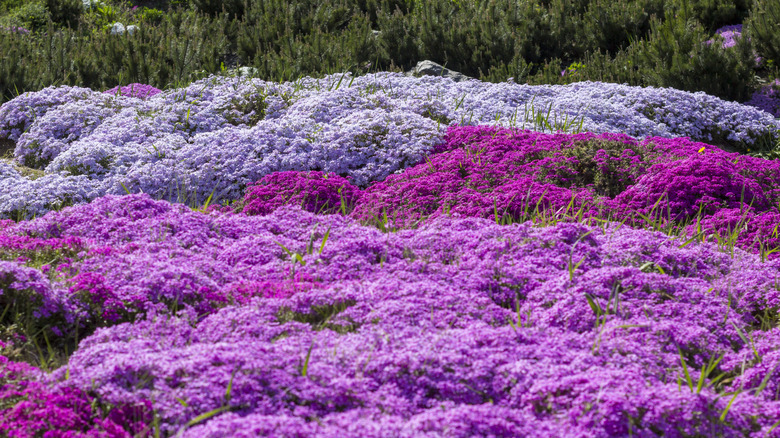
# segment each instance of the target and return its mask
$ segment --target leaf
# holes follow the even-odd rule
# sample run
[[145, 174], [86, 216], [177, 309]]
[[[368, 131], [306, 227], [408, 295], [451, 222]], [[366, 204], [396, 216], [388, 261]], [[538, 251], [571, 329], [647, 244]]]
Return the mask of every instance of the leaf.
[[278, 242], [274, 241], [274, 243], [275, 243], [281, 247], [287, 254], [287, 255], [291, 257], [293, 256], [293, 252], [285, 247], [285, 246]]
[[314, 340], [312, 340], [312, 342], [308, 350], [302, 369], [301, 374], [303, 377], [307, 377], [308, 372], [308, 368], [312, 350], [313, 350], [314, 344]]
[[777, 421], [777, 422], [773, 424], [767, 432], [766, 436], [768, 436], [773, 430], [779, 426], [780, 426], [780, 420]]
[[206, 212], [211, 201], [214, 193], [215, 188], [209, 196], [205, 202], [201, 210], [201, 212]]
[[777, 363], [766, 375], [757, 389], [755, 396], [758, 397], [763, 391], [766, 387], [770, 379], [777, 367]]
[[725, 419], [732, 405], [736, 398], [742, 391], [741, 390], [734, 393], [734, 394], [728, 403], [726, 407], [719, 418], [722, 423]]
[[679, 246], [680, 249], [684, 248], [696, 240], [700, 237], [706, 233], [704, 232], [700, 232], [695, 235]]
[[329, 235], [331, 228], [329, 227], [323, 237], [323, 238], [318, 254], [321, 255], [324, 249], [326, 243], [329, 237]]
[[310, 234], [309, 240], [307, 244], [305, 253], [308, 254], [312, 254], [313, 250], [313, 244], [315, 232], [319, 225], [319, 223], [316, 223], [314, 228]]
[[194, 418], [187, 423], [185, 427], [191, 427], [199, 423], [217, 415], [230, 409], [229, 405], [220, 407], [200, 415]]
[[693, 384], [688, 368], [681, 350], [678, 345], [678, 349], [680, 360], [682, 365], [685, 378], [690, 390], [693, 391]]
[[599, 304], [595, 302], [593, 298], [589, 293], [585, 293], [586, 300], [587, 300], [589, 305], [596, 316], [600, 316], [602, 312]]

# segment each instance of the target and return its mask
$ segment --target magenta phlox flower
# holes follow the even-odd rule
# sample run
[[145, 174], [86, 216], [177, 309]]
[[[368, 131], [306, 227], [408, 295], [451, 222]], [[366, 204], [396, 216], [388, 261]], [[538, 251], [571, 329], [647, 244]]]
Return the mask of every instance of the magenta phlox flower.
[[250, 215], [263, 215], [268, 214], [282, 205], [298, 205], [305, 210], [315, 213], [332, 214], [350, 208], [359, 202], [361, 191], [350, 183], [347, 179], [335, 174], [327, 174], [317, 171], [306, 172], [289, 171], [273, 173], [262, 178], [248, 187], [244, 199], [243, 213]]
[[28, 365], [9, 361], [0, 355], [0, 425], [0, 429], [6, 432], [8, 437], [19, 438], [45, 437], [58, 438], [126, 438], [143, 430], [150, 421], [148, 405], [119, 405], [113, 409], [106, 419], [94, 409], [91, 398], [79, 389], [68, 387], [53, 389], [36, 380], [39, 371]]
[[698, 212], [710, 215], [722, 208], [731, 209], [749, 205], [759, 211], [763, 211], [771, 205], [759, 184], [755, 181], [739, 174], [736, 169], [729, 161], [710, 156], [695, 155], [678, 161], [671, 161], [655, 165], [649, 169], [647, 175], [638, 180], [636, 184], [615, 198], [615, 201], [643, 214], [656, 216], [676, 221], [682, 221], [693, 218]]

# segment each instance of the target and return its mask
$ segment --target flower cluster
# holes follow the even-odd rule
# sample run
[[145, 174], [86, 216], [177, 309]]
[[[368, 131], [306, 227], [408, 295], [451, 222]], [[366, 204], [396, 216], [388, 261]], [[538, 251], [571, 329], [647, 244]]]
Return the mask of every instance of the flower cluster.
[[4, 26], [0, 26], [0, 32], [15, 33], [15, 34], [26, 35], [30, 34], [29, 30], [23, 27], [12, 26], [8, 27]]
[[124, 96], [133, 97], [144, 99], [148, 98], [160, 93], [162, 91], [152, 86], [139, 83], [132, 83], [125, 86], [118, 86], [108, 90], [104, 91], [104, 93], [114, 95], [120, 94]]
[[0, 406], [11, 406], [0, 411], [0, 428], [14, 438], [30, 438], [42, 436], [54, 438], [123, 438], [141, 432], [151, 420], [148, 405], [142, 404], [138, 406], [119, 404], [104, 417], [91, 405], [91, 401], [84, 391], [73, 388], [52, 389], [38, 380], [39, 370], [26, 364], [12, 362], [0, 355]]
[[745, 102], [745, 105], [750, 105], [760, 109], [771, 114], [780, 119], [780, 79], [776, 79], [772, 83], [762, 86], [758, 91], [754, 93], [749, 101]]
[[[733, 258], [710, 243], [683, 244], [672, 236], [611, 224], [596, 227], [570, 222], [539, 228], [529, 222], [503, 226], [486, 219], [438, 217], [416, 228], [387, 234], [338, 215], [320, 215], [285, 206], [265, 216], [197, 212], [143, 195], [109, 196], [7, 229], [49, 239], [75, 237], [91, 242], [92, 250], [71, 265], [77, 276], [52, 282], [72, 286], [62, 301], [90, 299], [87, 312], [123, 308], [135, 316], [108, 312], [94, 334], [83, 340], [67, 365], [42, 379], [51, 391], [88, 391], [99, 405], [151, 406], [163, 433], [190, 436], [217, 436], [248, 431], [275, 436], [469, 436], [491, 434], [498, 436], [609, 436], [658, 432], [677, 437], [696, 433], [734, 435], [768, 432], [779, 410], [773, 395], [779, 380], [771, 374], [778, 350], [774, 338], [772, 310], [780, 306], [775, 280], [780, 264], [737, 250]], [[699, 371], [721, 358], [698, 385]], [[740, 377], [719, 384], [721, 373]], [[743, 389], [734, 399], [725, 395]]]
[[[0, 160], [0, 215], [28, 221], [0, 221], [0, 353], [21, 357], [43, 341], [63, 359], [48, 373], [0, 356], [0, 427], [17, 437], [224, 436], [319, 437], [780, 436], [779, 366], [780, 162], [727, 152], [698, 141], [716, 139], [746, 145], [776, 135], [780, 122], [761, 110], [694, 93], [586, 82], [561, 87], [494, 84], [382, 73], [353, 78], [347, 74], [276, 84], [248, 78], [211, 77], [181, 89], [130, 96], [121, 87], [108, 94], [64, 86], [25, 94], [0, 107], [0, 139], [15, 143], [16, 166]], [[21, 165], [45, 171], [34, 180]], [[647, 230], [669, 226], [679, 234]]]
[[[14, 190], [12, 197], [0, 203], [0, 215], [31, 217], [65, 205], [84, 202], [106, 194], [147, 193], [158, 199], [201, 205], [211, 196], [213, 203], [239, 200], [248, 185], [271, 173], [286, 171], [317, 171], [340, 175], [361, 188], [423, 161], [442, 141], [448, 125], [498, 125], [549, 131], [622, 132], [634, 138], [687, 136], [700, 141], [724, 141], [744, 146], [776, 135], [779, 121], [757, 109], [698, 93], [590, 82], [558, 86], [533, 86], [510, 83], [493, 84], [474, 81], [455, 82], [437, 77], [410, 78], [401, 74], [379, 73], [354, 78], [347, 73], [278, 84], [251, 78], [212, 76], [180, 89], [156, 93], [142, 85], [114, 89], [105, 94], [72, 87], [51, 87], [36, 93], [26, 93], [0, 106], [0, 137], [15, 142], [15, 156], [19, 164], [46, 171], [46, 178], [33, 181], [20, 175], [4, 177], [1, 183]], [[69, 198], [62, 193], [65, 185], [74, 193]], [[136, 100], [126, 94], [145, 97]]]
[[303, 172], [289, 171], [273, 173], [262, 178], [254, 185], [250, 185], [244, 198], [242, 211], [249, 215], [264, 215], [272, 212], [283, 205], [299, 205], [304, 210], [322, 214], [345, 212], [358, 203], [362, 191], [347, 180], [337, 175], [330, 175], [319, 172]]
[[[335, 184], [352, 199], [350, 216], [364, 221], [389, 220], [399, 227], [406, 227], [428, 218], [451, 215], [521, 221], [544, 215], [562, 218], [578, 216], [612, 220], [647, 226], [657, 221], [682, 225], [700, 220], [706, 234], [724, 237], [741, 228], [737, 246], [756, 252], [780, 248], [774, 220], [780, 213], [780, 166], [776, 161], [744, 156], [685, 139], [648, 138], [640, 142], [622, 134], [552, 134], [487, 127], [451, 127], [437, 151], [427, 161], [373, 184], [362, 191], [346, 182]], [[263, 181], [264, 199], [249, 191], [244, 202], [251, 205], [269, 199], [272, 192], [281, 194], [265, 209], [243, 209], [246, 214], [264, 214], [284, 199], [286, 204], [300, 204], [305, 197], [325, 198], [324, 191], [311, 180], [325, 187], [332, 183], [318, 173], [297, 176], [309, 185], [309, 191], [299, 188], [282, 191]], [[295, 174], [285, 173], [285, 181], [296, 181]], [[314, 206], [301, 206], [308, 211], [319, 212]]]
[[[741, 23], [736, 25], [730, 25], [724, 26], [720, 28], [715, 31], [716, 35], [720, 36], [723, 40], [721, 47], [726, 48], [734, 47], [736, 44], [736, 40], [741, 37], [743, 26]], [[715, 40], [709, 40], [705, 43], [712, 44]]]

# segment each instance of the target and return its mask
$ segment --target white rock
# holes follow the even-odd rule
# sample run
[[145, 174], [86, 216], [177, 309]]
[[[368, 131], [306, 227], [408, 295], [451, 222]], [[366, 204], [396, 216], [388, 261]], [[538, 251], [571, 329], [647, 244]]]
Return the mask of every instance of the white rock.
[[256, 68], [248, 66], [241, 66], [243, 67], [238, 67], [236, 70], [239, 76], [252, 76], [257, 75], [258, 71]]
[[121, 23], [120, 22], [116, 22], [112, 27], [110, 33], [113, 35], [122, 35], [124, 34], [126, 30], [125, 26]]

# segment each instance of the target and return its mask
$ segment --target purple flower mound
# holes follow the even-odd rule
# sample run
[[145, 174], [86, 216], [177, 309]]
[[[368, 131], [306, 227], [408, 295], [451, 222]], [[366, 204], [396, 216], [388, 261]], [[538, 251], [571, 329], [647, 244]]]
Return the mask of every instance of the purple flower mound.
[[[13, 147], [17, 163], [43, 171], [45, 175], [36, 179], [0, 166], [0, 218], [38, 218], [52, 209], [86, 202], [106, 194], [147, 193], [155, 198], [202, 206], [211, 194], [213, 205], [239, 201], [249, 184], [277, 171], [319, 171], [348, 178], [353, 185], [361, 188], [422, 162], [441, 142], [448, 125], [498, 125], [550, 131], [578, 129], [596, 133], [620, 132], [635, 138], [688, 136], [699, 141], [724, 141], [741, 150], [775, 139], [780, 121], [756, 108], [698, 93], [583, 81], [563, 86], [483, 83], [475, 80], [458, 82], [436, 77], [412, 78], [399, 73], [378, 73], [353, 78], [346, 73], [276, 84], [253, 78], [211, 76], [183, 87], [154, 94], [139, 85], [143, 99], [123, 95], [140, 91], [117, 88], [110, 94], [69, 87], [51, 87], [10, 100], [0, 107], [0, 140], [6, 148]], [[548, 124], [540, 123], [539, 114], [549, 114]]]
[[9, 438], [32, 438], [36, 437], [57, 438], [126, 438], [142, 431], [151, 420], [150, 412], [147, 405], [141, 404], [137, 406], [125, 405], [117, 405], [104, 417], [91, 406], [92, 400], [82, 390], [66, 387], [52, 389], [37, 380], [40, 371], [26, 364], [12, 362], [0, 355], [0, 429], [6, 433]]
[[[751, 252], [768, 254], [769, 258], [776, 258], [780, 256], [780, 213], [773, 211], [769, 211], [757, 213], [752, 209], [719, 209], [715, 214], [702, 220], [700, 224], [701, 228], [708, 236], [717, 235], [722, 239], [731, 237], [732, 233], [737, 233], [736, 246]], [[695, 225], [690, 228], [690, 234], [695, 233]]]
[[12, 26], [8, 27], [4, 26], [0, 26], [0, 32], [4, 32], [9, 33], [23, 35], [29, 35], [31, 32], [27, 29], [23, 27]]
[[772, 114], [775, 118], [780, 118], [780, 79], [775, 79], [775, 81], [769, 84], [764, 86], [752, 95], [751, 99], [744, 104], [746, 105], [750, 105]]
[[243, 203], [243, 213], [250, 215], [265, 215], [284, 205], [298, 205], [304, 210], [315, 213], [328, 214], [333, 214], [355, 205], [358, 201], [361, 194], [361, 190], [349, 183], [348, 179], [332, 174], [327, 174], [317, 171], [304, 172], [288, 171], [275, 173], [265, 176], [248, 188]]
[[708, 155], [695, 155], [679, 160], [674, 160], [654, 165], [649, 169], [647, 174], [631, 187], [615, 198], [616, 203], [629, 210], [638, 212], [644, 215], [658, 216], [678, 222], [692, 219], [699, 211], [708, 216], [724, 208], [729, 209], [749, 206], [759, 211], [763, 211], [772, 206], [758, 183], [754, 180], [739, 174], [737, 166], [723, 157]]
[[[423, 218], [457, 214], [464, 216], [490, 218], [507, 215], [516, 220], [525, 220], [534, 214], [574, 213], [582, 207], [593, 204], [595, 197], [609, 195], [634, 182], [645, 167], [639, 155], [641, 148], [631, 137], [618, 134], [551, 134], [489, 127], [451, 127], [448, 131], [444, 144], [437, 149], [440, 153], [430, 157], [426, 163], [418, 165], [367, 188], [352, 216], [364, 220], [386, 216], [400, 226], [409, 225]], [[616, 157], [603, 150], [608, 148]]]
[[[736, 45], [736, 40], [741, 37], [743, 26], [741, 23], [736, 25], [732, 25], [724, 26], [716, 30], [716, 34], [723, 38], [722, 48], [728, 48], [732, 47]], [[712, 44], [713, 40], [708, 40], [707, 43]]]
[[[682, 138], [674, 139], [652, 138], [640, 142], [619, 134], [548, 134], [491, 127], [450, 127], [443, 142], [425, 162], [373, 184], [362, 191], [340, 178], [325, 178], [318, 172], [288, 172], [269, 175], [247, 193], [242, 205], [246, 214], [267, 214], [281, 205], [298, 205], [311, 212], [339, 213], [342, 195], [352, 218], [367, 222], [389, 222], [398, 227], [413, 226], [431, 218], [453, 215], [488, 218], [500, 221], [521, 221], [541, 216], [564, 218], [576, 216], [622, 221], [635, 226], [648, 226], [647, 220], [682, 224], [700, 219], [709, 237], [716, 233], [723, 237], [736, 229], [739, 218], [726, 220], [723, 211], [745, 213], [741, 223], [744, 231], [736, 242], [737, 247], [775, 257], [780, 244], [775, 238], [773, 221], [780, 203], [780, 162], [724, 152], [714, 147]], [[329, 199], [327, 210], [323, 203], [310, 201]]]
[[[391, 234], [335, 214], [318, 215], [295, 207], [281, 207], [267, 215], [203, 213], [143, 195], [105, 197], [3, 229], [4, 234], [34, 236], [40, 239], [80, 239], [88, 247], [63, 267], [57, 277], [34, 277], [61, 304], [59, 313], [75, 312], [92, 330], [60, 369], [28, 378], [47, 393], [71, 395], [87, 402], [67, 404], [78, 414], [70, 427], [79, 433], [103, 433], [99, 421], [114, 421], [102, 406], [135, 406], [125, 416], [150, 427], [152, 411], [163, 436], [313, 436], [317, 437], [518, 436], [765, 436], [780, 414], [776, 391], [780, 380], [772, 374], [779, 357], [776, 330], [780, 293], [776, 281], [780, 263], [735, 249], [732, 257], [710, 242], [684, 245], [675, 237], [613, 224], [593, 227], [574, 222], [538, 228], [529, 222], [500, 226], [491, 219], [439, 217]], [[0, 404], [0, 418], [12, 418], [19, 403]]]
[[158, 89], [150, 85], [138, 83], [132, 83], [125, 86], [117, 86], [111, 89], [105, 91], [103, 93], [115, 95], [120, 94], [127, 97], [133, 97], [141, 99], [146, 99], [162, 92]]
[[[581, 210], [583, 216], [620, 221], [624, 219], [635, 225], [648, 225], [640, 215], [681, 223], [711, 216], [724, 209], [750, 209], [757, 220], [770, 221], [780, 202], [780, 162], [723, 152], [712, 146], [682, 138], [674, 139], [650, 138], [640, 142], [618, 134], [548, 134], [488, 127], [450, 127], [443, 143], [427, 161], [368, 187], [351, 215], [362, 220], [381, 220], [384, 215], [401, 227], [413, 224], [424, 218], [458, 214], [462, 216], [502, 219], [506, 215], [517, 222], [539, 215], [573, 216]], [[746, 234], [737, 244], [746, 249], [753, 248], [751, 235]], [[707, 223], [722, 233], [725, 225], [721, 220]]]
[[51, 86], [37, 92], [27, 92], [2, 105], [0, 109], [0, 137], [15, 141], [33, 125], [35, 121], [39, 120], [50, 110], [72, 102], [87, 102], [100, 94], [87, 88], [63, 86], [57, 87]]

